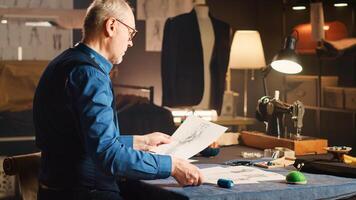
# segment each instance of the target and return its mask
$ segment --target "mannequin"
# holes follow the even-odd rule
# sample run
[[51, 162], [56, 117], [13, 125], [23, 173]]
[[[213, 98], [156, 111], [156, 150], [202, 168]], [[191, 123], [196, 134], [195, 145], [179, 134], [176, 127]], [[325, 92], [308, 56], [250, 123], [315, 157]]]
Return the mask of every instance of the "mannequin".
[[225, 79], [229, 59], [230, 45], [230, 25], [210, 15], [208, 8], [203, 0], [195, 0], [195, 4], [194, 8], [191, 12], [168, 18], [165, 23], [162, 45], [161, 62], [162, 94], [162, 105], [170, 107], [182, 107], [196, 109], [215, 109], [219, 114], [221, 110], [222, 99], [225, 88]]
[[204, 0], [194, 0], [194, 9], [196, 12], [200, 33], [203, 53], [204, 73], [204, 90], [201, 102], [198, 105], [194, 106], [194, 109], [210, 109], [211, 89], [211, 76], [210, 63], [215, 40], [214, 32], [211, 20], [209, 16], [209, 9]]

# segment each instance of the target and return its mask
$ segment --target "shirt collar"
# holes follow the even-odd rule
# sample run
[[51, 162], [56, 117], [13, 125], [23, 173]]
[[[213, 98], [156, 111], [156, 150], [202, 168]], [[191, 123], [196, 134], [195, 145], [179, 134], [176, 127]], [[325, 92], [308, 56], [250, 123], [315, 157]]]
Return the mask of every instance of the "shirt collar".
[[99, 53], [93, 49], [83, 43], [79, 43], [75, 45], [75, 48], [78, 48], [91, 57], [100, 67], [101, 68], [108, 74], [109, 74], [113, 66], [113, 64]]

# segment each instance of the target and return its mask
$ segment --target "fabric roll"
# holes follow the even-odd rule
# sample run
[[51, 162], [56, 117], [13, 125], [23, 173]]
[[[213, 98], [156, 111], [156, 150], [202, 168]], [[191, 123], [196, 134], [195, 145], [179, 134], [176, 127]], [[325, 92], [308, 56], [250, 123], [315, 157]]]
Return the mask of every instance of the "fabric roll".
[[316, 3], [311, 3], [310, 6], [310, 19], [312, 27], [312, 36], [315, 41], [320, 41], [324, 39], [325, 39], [324, 22], [324, 15], [322, 2], [318, 2]]

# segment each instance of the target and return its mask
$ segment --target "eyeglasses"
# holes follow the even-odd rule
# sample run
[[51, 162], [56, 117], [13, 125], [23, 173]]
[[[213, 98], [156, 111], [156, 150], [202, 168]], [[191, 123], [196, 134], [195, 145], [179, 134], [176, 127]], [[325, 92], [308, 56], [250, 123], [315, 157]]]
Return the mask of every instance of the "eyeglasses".
[[129, 41], [133, 41], [132, 40], [138, 31], [134, 28], [131, 27], [125, 23], [120, 20], [115, 18], [115, 20], [119, 22], [125, 26], [130, 30], [132, 31], [130, 32], [129, 30]]

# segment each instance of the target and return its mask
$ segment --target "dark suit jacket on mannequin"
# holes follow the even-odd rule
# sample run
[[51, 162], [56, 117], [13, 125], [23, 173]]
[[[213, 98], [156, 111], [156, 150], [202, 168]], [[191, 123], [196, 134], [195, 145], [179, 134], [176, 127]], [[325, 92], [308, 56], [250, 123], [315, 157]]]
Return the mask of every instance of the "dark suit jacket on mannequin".
[[[204, 89], [204, 71], [203, 54], [199, 27], [195, 10], [193, 9], [191, 12], [167, 19], [164, 30], [161, 64], [162, 86], [163, 93], [162, 102], [164, 106], [174, 107], [185, 106], [193, 106], [199, 104], [202, 98]], [[210, 63], [211, 75], [211, 94], [210, 107], [220, 112], [225, 84], [225, 78], [228, 64], [230, 48], [230, 29], [229, 25], [209, 15], [213, 26], [215, 37], [215, 41]]]

